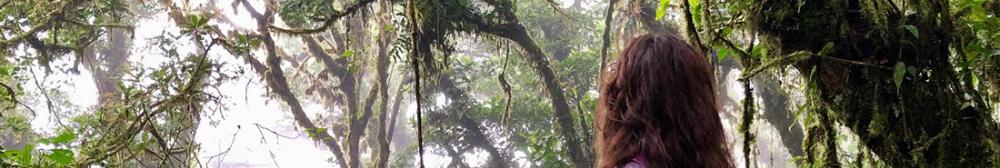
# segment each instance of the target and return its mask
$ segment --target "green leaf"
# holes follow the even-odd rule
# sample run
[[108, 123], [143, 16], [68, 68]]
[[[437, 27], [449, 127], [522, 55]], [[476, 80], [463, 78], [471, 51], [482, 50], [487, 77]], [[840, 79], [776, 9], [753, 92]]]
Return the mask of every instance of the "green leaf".
[[897, 89], [901, 87], [902, 82], [906, 72], [906, 67], [905, 63], [901, 62], [897, 62], [895, 66], [894, 65], [893, 79]]
[[54, 162], [59, 165], [69, 165], [73, 163], [74, 158], [74, 154], [72, 151], [65, 149], [53, 149], [50, 154], [45, 155], [46, 158]]
[[820, 51], [819, 54], [821, 56], [825, 56], [834, 51], [835, 43], [831, 42], [827, 42]]
[[353, 56], [353, 52], [349, 49], [345, 50], [341, 55], [342, 57], [351, 58]]
[[10, 76], [11, 74], [12, 67], [7, 66], [3, 65], [0, 65], [0, 77], [6, 76]]
[[722, 29], [721, 36], [724, 38], [729, 37], [729, 36], [732, 32], [733, 31], [732, 28], [727, 27]]
[[724, 47], [720, 48], [719, 47], [717, 54], [718, 59], [720, 62], [726, 58], [727, 58], [728, 50]]
[[900, 27], [904, 28], [905, 29], [910, 32], [913, 36], [919, 39], [919, 33], [916, 27], [912, 25], [901, 25]]
[[14, 158], [14, 160], [18, 162], [22, 165], [31, 165], [33, 159], [32, 158], [32, 152], [35, 148], [34, 144], [27, 144], [24, 148], [24, 149], [17, 151], [7, 151], [11, 153], [5, 153], [8, 157], [9, 158]]
[[187, 18], [190, 25], [189, 29], [200, 29], [204, 28], [208, 26], [208, 18], [197, 14], [192, 14], [187, 16]]
[[656, 15], [655, 19], [657, 20], [661, 20], [664, 15], [665, 17], [666, 11], [670, 3], [670, 0], [659, 0], [659, 6], [656, 11]]
[[690, 5], [691, 9], [689, 12], [691, 13], [692, 17], [692, 22], [696, 25], [701, 25], [701, 7], [700, 0], [689, 0], [687, 3], [686, 5]]
[[76, 134], [70, 131], [63, 131], [63, 132], [58, 135], [58, 136], [50, 138], [51, 142], [55, 144], [63, 144], [68, 143], [76, 139]]
[[765, 48], [760, 45], [755, 45], [751, 50], [750, 56], [751, 58], [760, 59], [767, 54], [766, 48]]

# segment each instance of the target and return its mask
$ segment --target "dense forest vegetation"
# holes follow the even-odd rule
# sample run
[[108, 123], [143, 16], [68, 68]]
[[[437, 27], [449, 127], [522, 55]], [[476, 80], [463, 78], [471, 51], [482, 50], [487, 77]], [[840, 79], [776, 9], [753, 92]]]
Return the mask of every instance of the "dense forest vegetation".
[[999, 167], [1000, 159], [1000, 0], [658, 0], [192, 0], [0, 0], [0, 151], [0, 167], [528, 167], [593, 167], [593, 119], [603, 67], [613, 62], [627, 39], [647, 33], [665, 32], [681, 34], [715, 64], [722, 118], [736, 167]]

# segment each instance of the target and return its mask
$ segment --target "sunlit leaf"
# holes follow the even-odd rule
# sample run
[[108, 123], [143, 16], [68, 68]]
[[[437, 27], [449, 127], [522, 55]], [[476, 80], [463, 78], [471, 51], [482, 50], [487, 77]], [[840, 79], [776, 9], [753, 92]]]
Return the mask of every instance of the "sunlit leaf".
[[51, 138], [51, 142], [55, 144], [61, 144], [68, 143], [76, 139], [76, 134], [70, 131], [63, 131], [63, 132], [58, 135], [58, 136]]
[[346, 58], [350, 58], [354, 55], [353, 54], [352, 50], [348, 49], [347, 50], [343, 50], [345, 51], [341, 54], [341, 56]]
[[727, 58], [728, 50], [724, 47], [720, 48], [719, 47], [717, 54], [717, 58], [720, 62], [721, 61]]
[[667, 9], [670, 3], [670, 0], [659, 0], [659, 5], [656, 11], [656, 20], [659, 20], [663, 18], [661, 17], [664, 17], [666, 13], [666, 9]]
[[50, 154], [45, 155], [46, 158], [52, 161], [58, 165], [69, 165], [73, 163], [74, 158], [74, 154], [72, 151], [65, 149], [53, 149]]

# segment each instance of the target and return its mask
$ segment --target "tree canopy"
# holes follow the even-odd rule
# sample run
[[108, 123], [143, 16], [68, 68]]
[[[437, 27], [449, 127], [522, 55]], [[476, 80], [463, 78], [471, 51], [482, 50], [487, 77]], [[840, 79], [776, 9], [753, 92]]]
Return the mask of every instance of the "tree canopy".
[[[733, 159], [738, 167], [993, 167], [1000, 165], [1000, 18], [1000, 1], [994, 0], [688, 0], [684, 1], [592, 0], [188, 0], [0, 0], [0, 151], [0, 167], [277, 167], [286, 165], [324, 167], [594, 167], [594, 113], [604, 68], [615, 60], [627, 39], [652, 32], [676, 33], [701, 50], [716, 68], [719, 104]], [[265, 159], [236, 159], [228, 156]]]

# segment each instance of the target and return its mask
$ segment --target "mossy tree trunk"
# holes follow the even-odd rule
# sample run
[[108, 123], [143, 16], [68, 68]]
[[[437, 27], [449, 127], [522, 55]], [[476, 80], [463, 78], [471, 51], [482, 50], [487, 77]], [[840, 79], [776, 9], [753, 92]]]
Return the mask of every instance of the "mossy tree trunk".
[[758, 6], [751, 7], [751, 23], [762, 35], [772, 49], [777, 49], [768, 57], [800, 51], [811, 51], [817, 54], [794, 64], [810, 83], [814, 83], [820, 105], [831, 110], [829, 118], [844, 125], [859, 135], [863, 144], [889, 165], [895, 167], [992, 167], [996, 131], [994, 122], [983, 101], [968, 95], [978, 95], [975, 90], [960, 81], [950, 59], [954, 33], [948, 1], [909, 1], [901, 8], [890, 1], [833, 0], [824, 2], [788, 0], [769, 0], [756, 2]]

